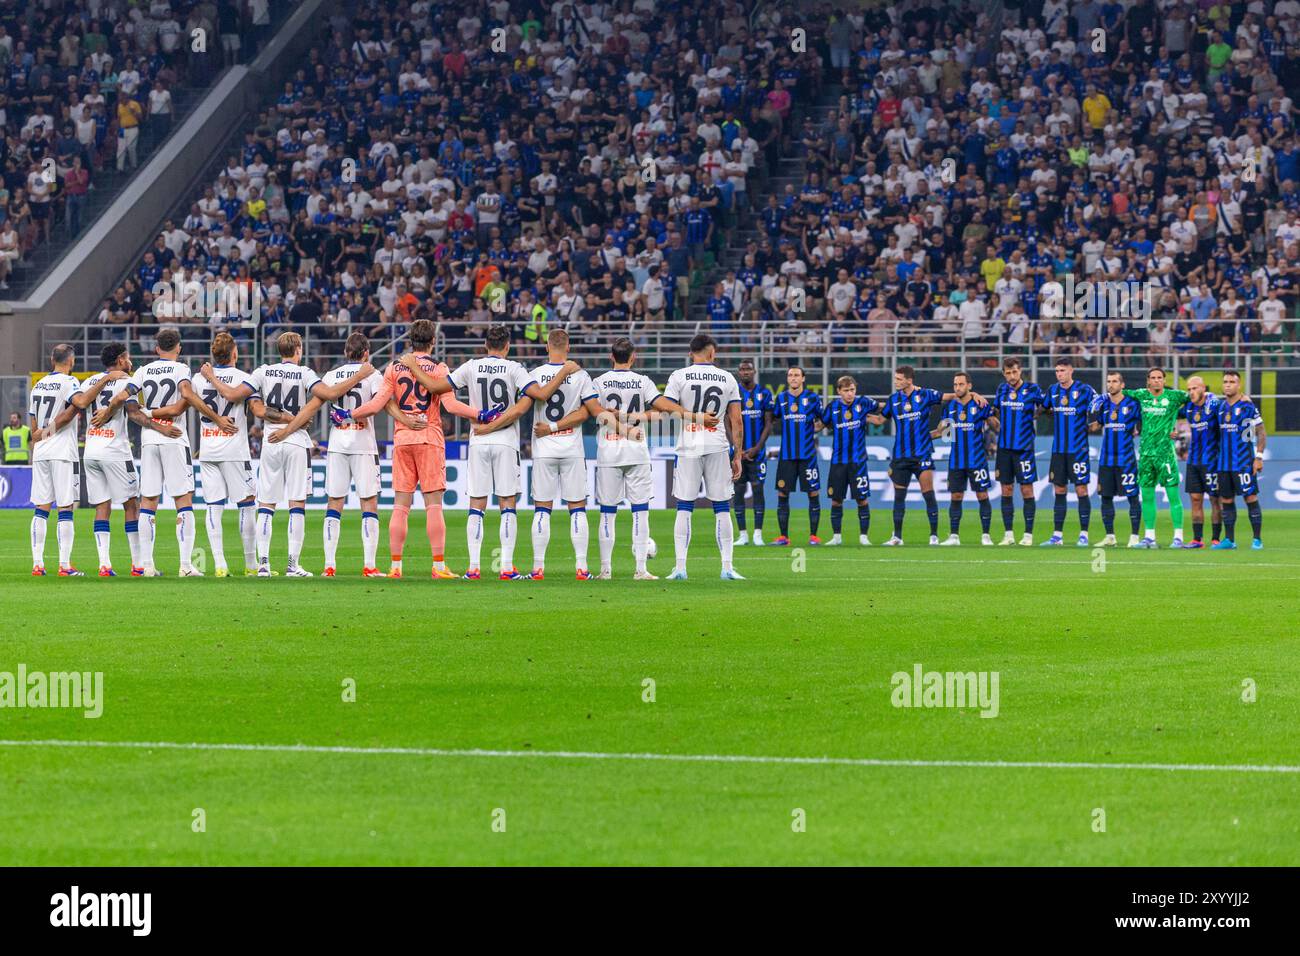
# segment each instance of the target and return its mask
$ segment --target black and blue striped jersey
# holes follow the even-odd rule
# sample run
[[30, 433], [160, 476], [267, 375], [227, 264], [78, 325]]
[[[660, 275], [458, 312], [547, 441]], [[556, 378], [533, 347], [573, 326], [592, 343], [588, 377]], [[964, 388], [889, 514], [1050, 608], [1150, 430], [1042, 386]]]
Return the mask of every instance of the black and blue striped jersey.
[[1098, 393], [1089, 385], [1074, 381], [1067, 387], [1057, 382], [1050, 386], [1043, 401], [1044, 408], [1054, 416], [1054, 429], [1052, 453], [1070, 453], [1076, 455], [1086, 454], [1089, 450], [1088, 431], [1088, 412]]
[[1219, 447], [1220, 442], [1218, 413], [1221, 400], [1207, 394], [1200, 406], [1189, 401], [1178, 413], [1188, 421], [1190, 434], [1186, 463], [1190, 466], [1199, 466], [1218, 471]]
[[774, 397], [771, 389], [758, 383], [751, 389], [747, 389], [741, 384], [740, 389], [744, 449], [751, 448], [758, 444], [762, 434], [767, 414], [772, 411]]
[[821, 415], [821, 398], [805, 388], [796, 396], [785, 390], [776, 395], [773, 405], [773, 413], [781, 422], [781, 439], [780, 458], [787, 460], [806, 460], [817, 455], [816, 445], [815, 423]]
[[1014, 388], [1007, 382], [1000, 384], [991, 403], [999, 415], [1000, 427], [998, 438], [998, 449], [1028, 451], [1034, 448], [1036, 430], [1034, 421], [1035, 409], [1043, 404], [1044, 394], [1037, 384], [1023, 381]]
[[930, 409], [942, 401], [942, 393], [932, 389], [914, 387], [909, 394], [900, 390], [891, 394], [880, 410], [880, 414], [895, 421], [893, 455], [895, 459], [924, 459], [933, 456], [933, 443], [930, 433]]
[[1219, 440], [1219, 453], [1217, 471], [1222, 472], [1241, 472], [1250, 469], [1256, 454], [1255, 447], [1256, 430], [1263, 422], [1256, 406], [1250, 401], [1240, 397], [1234, 402], [1222, 400], [1218, 408]]
[[994, 413], [988, 404], [981, 405], [969, 398], [964, 402], [953, 397], [944, 406], [940, 418], [952, 421], [952, 446], [949, 462], [949, 469], [974, 469], [987, 468], [988, 463], [985, 442], [986, 423]]
[[869, 397], [857, 396], [850, 404], [837, 397], [824, 407], [820, 417], [825, 426], [832, 431], [832, 464], [859, 464], [866, 461], [866, 417], [879, 411], [880, 403]]
[[1136, 454], [1134, 438], [1139, 431], [1142, 417], [1140, 403], [1125, 395], [1116, 402], [1106, 393], [1094, 402], [1091, 418], [1102, 425], [1102, 440], [1099, 465], [1129, 469], [1136, 467]]

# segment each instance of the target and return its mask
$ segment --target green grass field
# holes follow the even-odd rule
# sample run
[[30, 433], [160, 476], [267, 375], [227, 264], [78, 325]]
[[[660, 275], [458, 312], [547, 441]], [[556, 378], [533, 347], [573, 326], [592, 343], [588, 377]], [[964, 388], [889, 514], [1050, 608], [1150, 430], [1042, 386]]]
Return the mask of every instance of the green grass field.
[[[72, 710], [0, 708], [0, 864], [1044, 864], [1300, 864], [1300, 513], [1266, 515], [1264, 552], [1106, 552], [1103, 567], [1089, 549], [979, 548], [975, 514], [965, 516], [967, 548], [928, 549], [914, 513], [907, 548], [738, 549], [736, 563], [748, 582], [720, 582], [710, 514], [698, 513], [689, 582], [632, 582], [629, 516], [621, 514], [614, 582], [574, 583], [564, 526], [553, 533], [547, 582], [430, 582], [422, 516], [414, 515], [404, 581], [360, 579], [359, 516], [345, 515], [340, 579], [31, 579], [27, 512], [0, 512], [0, 670], [103, 672], [103, 716], [92, 720]], [[890, 676], [920, 664], [927, 670], [999, 672], [999, 715], [983, 720], [975, 710], [894, 708]], [[96, 564], [89, 512], [78, 512], [75, 563], [92, 575]], [[672, 514], [656, 513], [657, 574], [671, 570]], [[858, 759], [859, 763], [657, 759], [608, 755]], [[176, 545], [168, 514], [159, 523], [159, 566], [175, 574]], [[463, 516], [449, 513], [449, 563], [464, 570]], [[304, 565], [319, 572], [321, 512], [310, 513]], [[62, 747], [49, 741], [237, 745], [242, 747]], [[130, 568], [119, 514], [113, 520], [118, 571]], [[241, 566], [233, 515], [227, 515], [226, 552]], [[285, 517], [278, 518], [273, 557], [283, 567]], [[872, 539], [887, 536], [888, 510], [877, 507]], [[1168, 765], [1162, 768], [1045, 766], [1060, 763]], [[517, 563], [529, 562], [526, 514]], [[488, 515], [486, 554], [496, 542], [496, 516]], [[343, 700], [345, 680], [355, 680], [355, 702]], [[194, 810], [202, 808], [207, 829], [194, 832]], [[52, 520], [46, 562], [56, 566]], [[1242, 701], [1248, 679], [1258, 699]]]

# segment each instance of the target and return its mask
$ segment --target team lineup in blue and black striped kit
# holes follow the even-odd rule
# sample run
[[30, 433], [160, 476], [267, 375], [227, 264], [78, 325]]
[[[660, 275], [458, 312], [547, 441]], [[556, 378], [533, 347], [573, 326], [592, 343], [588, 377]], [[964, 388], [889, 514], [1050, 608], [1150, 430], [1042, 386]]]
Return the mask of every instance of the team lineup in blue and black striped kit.
[[[915, 369], [901, 365], [894, 374], [895, 391], [883, 401], [858, 395], [856, 379], [846, 374], [836, 381], [837, 397], [827, 402], [806, 387], [802, 368], [789, 368], [786, 388], [777, 394], [757, 381], [754, 363], [742, 362], [738, 368], [745, 446], [734, 498], [740, 545], [789, 545], [790, 493], [803, 490], [808, 496], [809, 544], [820, 545], [821, 486], [817, 432], [831, 433], [830, 496], [833, 546], [842, 544], [843, 505], [851, 495], [858, 508], [860, 545], [870, 545], [870, 476], [866, 428], [893, 419], [894, 431], [889, 477], [893, 487], [893, 532], [885, 546], [902, 546], [908, 487], [915, 477], [925, 504], [932, 546], [959, 546], [964, 497], [969, 490], [977, 497], [982, 545], [993, 546], [990, 492], [995, 480], [1001, 486], [1002, 546], [1016, 545], [1014, 488], [1021, 488], [1023, 526], [1019, 545], [1033, 546], [1038, 472], [1035, 454], [1036, 417], [1054, 415], [1049, 479], [1054, 488], [1053, 533], [1041, 546], [1063, 546], [1070, 487], [1077, 496], [1080, 547], [1090, 546], [1092, 464], [1089, 434], [1100, 433], [1097, 488], [1105, 533], [1100, 546], [1117, 546], [1114, 499], [1121, 496], [1129, 502], [1130, 548], [1155, 549], [1155, 484], [1163, 485], [1170, 502], [1174, 548], [1203, 549], [1204, 499], [1209, 496], [1214, 522], [1209, 548], [1235, 550], [1236, 497], [1245, 500], [1252, 529], [1252, 549], [1263, 548], [1257, 475], [1262, 468], [1266, 436], [1259, 410], [1241, 391], [1241, 376], [1233, 370], [1223, 373], [1223, 397], [1211, 395], [1198, 375], [1189, 378], [1187, 391], [1164, 388], [1164, 371], [1151, 368], [1145, 389], [1127, 389], [1122, 372], [1108, 372], [1103, 393], [1075, 379], [1072, 361], [1065, 357], [1055, 364], [1056, 382], [1046, 389], [1024, 379], [1020, 362], [1012, 357], [1003, 362], [1003, 381], [988, 399], [973, 390], [969, 374], [956, 372], [950, 393], [915, 385]], [[1187, 489], [1192, 501], [1193, 538], [1184, 541], [1177, 465], [1172, 460], [1173, 416], [1188, 423]], [[770, 543], [763, 540], [767, 439], [780, 429], [780, 452], [776, 481], [780, 535]], [[948, 439], [949, 536], [940, 541], [938, 503], [934, 486], [934, 439]], [[753, 537], [746, 527], [746, 499], [752, 488]], [[932, 408], [941, 407], [938, 427], [931, 428]], [[990, 464], [989, 439], [996, 435], [994, 461]]]

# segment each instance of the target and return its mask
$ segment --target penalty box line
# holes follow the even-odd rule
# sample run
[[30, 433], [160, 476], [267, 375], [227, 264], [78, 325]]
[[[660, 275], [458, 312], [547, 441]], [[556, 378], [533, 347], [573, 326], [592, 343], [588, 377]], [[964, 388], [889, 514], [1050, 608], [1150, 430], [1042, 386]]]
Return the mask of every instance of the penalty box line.
[[291, 744], [67, 740], [50, 739], [44, 740], [0, 740], [0, 748], [67, 748], [242, 752], [267, 753], [466, 758], [525, 758], [582, 761], [619, 761], [896, 768], [1044, 769], [1051, 770], [1105, 770], [1198, 773], [1255, 773], [1300, 774], [1300, 765], [1281, 765], [1025, 760], [906, 759], [725, 754], [701, 754], [433, 748], [413, 747], [367, 747]]

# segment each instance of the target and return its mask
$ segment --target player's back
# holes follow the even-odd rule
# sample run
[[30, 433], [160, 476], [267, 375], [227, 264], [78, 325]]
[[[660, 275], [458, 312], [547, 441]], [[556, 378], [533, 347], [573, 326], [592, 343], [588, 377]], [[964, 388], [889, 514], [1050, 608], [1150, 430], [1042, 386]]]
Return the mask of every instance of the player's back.
[[[595, 377], [593, 384], [599, 404], [609, 411], [626, 415], [644, 414], [659, 396], [658, 389], [649, 377], [629, 369], [613, 369]], [[649, 462], [649, 452], [643, 423], [641, 439], [633, 440], [613, 429], [600, 428], [598, 439], [598, 464], [605, 465], [639, 464]]]
[[[535, 421], [544, 421], [553, 424], [558, 422], [588, 399], [597, 397], [590, 376], [585, 370], [580, 369], [567, 377], [550, 398], [545, 402], [534, 401], [533, 413]], [[549, 435], [536, 438], [533, 442], [533, 458], [573, 458], [585, 456], [581, 430], [569, 428], [557, 431]], [[547, 363], [533, 370], [529, 380], [530, 384], [547, 385], [558, 373], [563, 366], [559, 363]]]
[[[109, 420], [99, 427], [89, 423], [86, 433], [84, 448], [85, 459], [108, 461], [123, 461], [132, 459], [128, 430], [128, 418], [125, 403], [119, 405]], [[123, 390], [129, 388], [129, 380], [125, 378], [109, 382], [101, 389], [90, 412], [109, 408], [113, 398]], [[87, 379], [82, 385], [82, 389], [88, 391], [97, 385], [108, 373], [100, 372]]]
[[[255, 389], [268, 409], [278, 410], [295, 417], [310, 400], [312, 388], [320, 381], [319, 376], [310, 367], [290, 362], [282, 362], [260, 366], [252, 375], [250, 383]], [[284, 444], [309, 449], [313, 446], [311, 438], [305, 429], [299, 429], [284, 439]]]
[[[138, 368], [132, 378], [133, 386], [138, 389], [137, 400], [142, 406], [150, 411], [173, 404], [182, 398], [181, 385], [191, 380], [191, 372], [187, 365], [176, 360], [158, 359]], [[181, 432], [180, 436], [171, 439], [152, 429], [142, 429], [141, 445], [174, 444], [189, 447], [189, 436], [188, 432], [189, 412], [187, 407], [178, 417], [171, 421], [154, 419], [160, 423], [175, 425]]]
[[[427, 421], [427, 427], [420, 429], [411, 429], [400, 421], [396, 422], [393, 441], [395, 445], [418, 444], [428, 444], [444, 448], [445, 442], [441, 421], [441, 405], [439, 396], [432, 394], [420, 384], [412, 372], [399, 362], [392, 362], [384, 372], [384, 383], [390, 387], [394, 400], [401, 411], [410, 418]], [[421, 370], [431, 377], [442, 378], [448, 375], [447, 366], [427, 353], [415, 353]]]
[[[222, 432], [212, 420], [200, 417], [199, 459], [211, 462], [222, 461], [246, 461], [251, 459], [248, 435], [249, 421], [246, 402], [229, 402], [222, 397], [214, 385], [201, 374], [195, 374], [191, 381], [192, 387], [202, 400], [219, 414], [232, 420], [237, 430], [233, 435]], [[234, 388], [251, 384], [251, 376], [234, 366], [213, 366], [213, 375], [224, 384]]]
[[[72, 398], [80, 389], [80, 384], [74, 376], [66, 373], [54, 372], [46, 375], [32, 386], [29, 398], [29, 415], [36, 420], [37, 429], [50, 429], [58, 415], [66, 409]], [[32, 452], [32, 461], [50, 460], [76, 461], [78, 457], [77, 437], [79, 416], [73, 416], [69, 422], [55, 432], [34, 445]]]
[[679, 455], [702, 455], [728, 451], [730, 447], [724, 422], [730, 403], [740, 403], [739, 385], [732, 374], [714, 365], [699, 363], [672, 372], [664, 392], [664, 396], [684, 407], [687, 412], [696, 414], [707, 413], [718, 417], [719, 423], [711, 428], [699, 422], [684, 422], [679, 436], [677, 451]]
[[[510, 406], [530, 380], [528, 371], [518, 362], [504, 357], [486, 355], [466, 361], [451, 372], [450, 378], [454, 386], [467, 394], [469, 405], [481, 410]], [[501, 445], [519, 450], [519, 425], [517, 421], [484, 435], [470, 434], [470, 445]]]
[[[341, 424], [331, 423], [328, 442], [328, 451], [332, 453], [378, 455], [378, 448], [372, 417], [359, 421], [348, 420]], [[370, 401], [382, 387], [383, 377], [379, 372], [375, 372], [330, 403], [336, 408], [351, 411]], [[325, 373], [320, 380], [328, 387], [340, 385], [353, 376], [361, 367], [361, 362], [349, 362]]]

